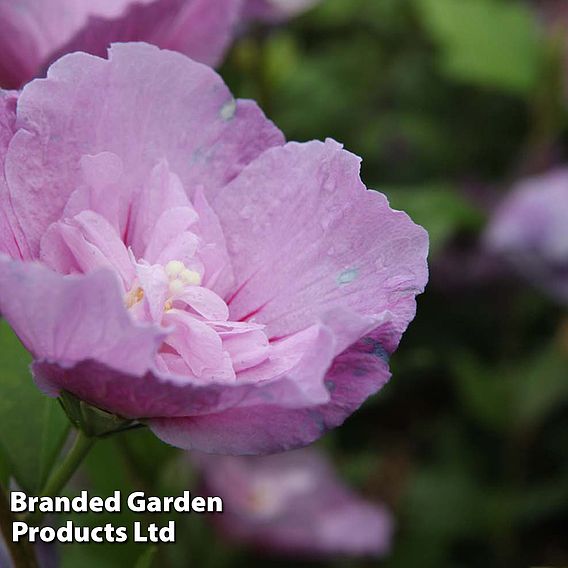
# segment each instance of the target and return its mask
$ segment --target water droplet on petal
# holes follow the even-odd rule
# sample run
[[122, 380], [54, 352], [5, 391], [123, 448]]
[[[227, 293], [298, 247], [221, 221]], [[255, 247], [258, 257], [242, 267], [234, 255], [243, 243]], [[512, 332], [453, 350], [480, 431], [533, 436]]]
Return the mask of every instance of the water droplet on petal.
[[231, 98], [229, 101], [224, 104], [220, 111], [220, 115], [223, 120], [228, 121], [234, 117], [236, 110], [237, 105], [235, 99]]
[[357, 278], [358, 274], [358, 270], [355, 268], [351, 268], [346, 270], [339, 274], [337, 281], [338, 285], [344, 285], [348, 284], [352, 282]]

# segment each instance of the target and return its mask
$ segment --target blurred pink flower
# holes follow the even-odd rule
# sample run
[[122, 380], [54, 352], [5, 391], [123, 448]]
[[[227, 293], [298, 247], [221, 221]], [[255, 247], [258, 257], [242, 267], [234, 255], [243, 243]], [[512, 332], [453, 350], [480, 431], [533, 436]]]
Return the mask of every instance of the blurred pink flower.
[[359, 177], [360, 160], [333, 141], [284, 144], [283, 136], [252, 101], [235, 101], [216, 72], [179, 54], [144, 44], [115, 44], [106, 60], [80, 53], [68, 55], [51, 66], [47, 79], [30, 82], [19, 96], [5, 91], [0, 98], [0, 253], [0, 311], [35, 358], [33, 373], [42, 390], [55, 396], [63, 389], [98, 407], [127, 418], [144, 419], [160, 438], [179, 447], [222, 453], [252, 454], [279, 451], [309, 443], [339, 424], [389, 379], [388, 359], [415, 313], [415, 297], [426, 284], [428, 235], [404, 213], [391, 210], [384, 195], [366, 189]]
[[242, 16], [244, 20], [258, 20], [268, 22], [276, 22], [288, 19], [298, 15], [303, 12], [308, 10], [321, 2], [321, 0], [244, 0], [243, 12]]
[[232, 38], [233, 29], [240, 16], [241, 0], [0, 0], [0, 86], [6, 88], [16, 88], [45, 72], [49, 64], [66, 53], [82, 51], [97, 55], [104, 56], [109, 45], [114, 42], [135, 41], [146, 41], [161, 47], [181, 52], [198, 61], [213, 65], [219, 62]]
[[485, 235], [485, 243], [489, 250], [506, 259], [522, 274], [534, 283], [562, 301], [568, 301], [568, 166], [547, 173], [541, 176], [523, 180], [514, 187], [496, 211]]
[[266, 457], [238, 457], [192, 454], [192, 458], [200, 468], [208, 495], [222, 496], [224, 507], [223, 513], [214, 517], [221, 531], [229, 538], [269, 551], [310, 556], [362, 555], [383, 556], [389, 552], [392, 538], [393, 526], [391, 515], [384, 507], [368, 502], [354, 493], [338, 478], [329, 462], [318, 451], [304, 449]]

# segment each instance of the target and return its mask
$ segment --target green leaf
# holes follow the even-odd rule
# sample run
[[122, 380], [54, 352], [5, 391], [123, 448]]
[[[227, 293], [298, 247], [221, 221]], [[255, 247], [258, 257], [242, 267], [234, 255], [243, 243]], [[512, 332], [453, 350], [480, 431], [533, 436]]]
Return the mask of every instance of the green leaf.
[[488, 87], [498, 88], [509, 92], [525, 94], [530, 93], [536, 86], [538, 81], [542, 54], [542, 46], [536, 19], [527, 6], [517, 3], [494, 0], [415, 0], [422, 16], [426, 29], [442, 49], [442, 67], [451, 78]]
[[554, 344], [547, 348], [521, 360], [517, 365], [498, 368], [488, 366], [466, 352], [455, 354], [453, 367], [457, 390], [463, 405], [481, 424], [493, 431], [503, 431], [513, 424], [520, 431], [536, 428], [551, 414], [568, 402], [568, 382], [566, 378], [568, 367], [568, 361]]
[[553, 344], [550, 348], [546, 349], [527, 364], [520, 369], [516, 382], [516, 418], [518, 423], [528, 427], [534, 427], [538, 425], [550, 414], [556, 409], [562, 407], [568, 400], [568, 360]]
[[471, 535], [480, 529], [482, 519], [480, 509], [482, 493], [476, 482], [467, 471], [460, 469], [459, 464], [444, 464], [431, 467], [425, 467], [416, 473], [410, 484], [405, 503], [406, 512], [414, 530], [420, 528], [422, 532], [441, 540], [454, 538], [459, 535]]
[[512, 406], [512, 385], [507, 374], [486, 365], [479, 361], [474, 354], [464, 351], [453, 355], [452, 360], [456, 389], [461, 402], [465, 410], [483, 426], [491, 431], [500, 432], [506, 430], [512, 418], [513, 411]]
[[0, 320], [0, 422], [3, 426], [0, 430], [0, 452], [3, 462], [22, 488], [30, 493], [37, 493], [45, 481], [64, 441], [68, 430], [68, 422], [56, 401], [42, 394], [33, 383], [29, 369], [30, 357], [6, 322]]

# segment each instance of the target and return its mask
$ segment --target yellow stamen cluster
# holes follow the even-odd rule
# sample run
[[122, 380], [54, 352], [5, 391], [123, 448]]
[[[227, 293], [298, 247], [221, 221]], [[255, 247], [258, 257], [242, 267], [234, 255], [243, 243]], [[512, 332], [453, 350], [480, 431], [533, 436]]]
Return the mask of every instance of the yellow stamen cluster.
[[143, 300], [144, 296], [144, 290], [140, 287], [136, 287], [131, 289], [129, 293], [127, 294], [126, 299], [126, 307], [131, 308], [135, 305]]
[[[163, 306], [165, 311], [172, 309], [175, 297], [179, 295], [189, 286], [200, 286], [202, 279], [199, 273], [186, 267], [184, 263], [178, 260], [172, 260], [165, 265], [164, 270], [169, 280], [168, 287], [168, 291], [169, 297]], [[141, 302], [144, 298], [144, 291], [142, 287], [136, 285], [125, 295], [125, 306], [129, 309]]]

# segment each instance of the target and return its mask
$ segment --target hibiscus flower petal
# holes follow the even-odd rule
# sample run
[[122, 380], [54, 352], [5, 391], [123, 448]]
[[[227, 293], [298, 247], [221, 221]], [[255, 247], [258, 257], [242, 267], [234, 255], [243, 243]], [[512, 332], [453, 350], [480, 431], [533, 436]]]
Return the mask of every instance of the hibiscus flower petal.
[[137, 323], [126, 312], [116, 275], [105, 269], [79, 276], [63, 276], [35, 263], [25, 263], [0, 257], [0, 311], [36, 359], [33, 368], [37, 384], [48, 394], [55, 396], [62, 390], [68, 390], [78, 397], [106, 410], [128, 418], [139, 418], [219, 412], [238, 405], [257, 405], [267, 400], [276, 400], [280, 403], [309, 405], [313, 392], [306, 388], [300, 390], [298, 376], [322, 376], [331, 361], [331, 349], [325, 353], [325, 341], [305, 346], [307, 354], [274, 380], [260, 384], [251, 381], [228, 385], [226, 381], [208, 382], [196, 377], [165, 374], [156, 368], [155, 354], [168, 334], [165, 329]]
[[119, 17], [92, 16], [71, 39], [58, 50], [58, 55], [79, 51], [103, 56], [109, 44], [116, 42], [146, 41], [165, 49], [169, 49], [183, 53], [195, 60], [212, 66], [219, 63], [232, 38], [239, 14], [240, 0], [158, 0], [142, 3], [130, 0], [130, 4]]
[[225, 237], [216, 214], [211, 207], [203, 191], [203, 187], [199, 185], [194, 198], [194, 206], [199, 218], [197, 225], [197, 230], [202, 240], [202, 245], [198, 253], [204, 265], [205, 272], [203, 285], [217, 293], [221, 297], [225, 297], [233, 289], [235, 280], [230, 259], [226, 249]]
[[192, 374], [205, 380], [222, 381], [230, 381], [235, 379], [235, 374], [229, 359], [224, 357], [222, 341], [218, 334], [209, 326], [193, 317], [185, 311], [173, 309], [167, 312], [163, 319], [164, 325], [171, 325], [175, 330], [167, 336], [167, 344], [176, 350], [191, 370]]
[[60, 46], [69, 40], [87, 21], [90, 15], [116, 17], [133, 0], [104, 0], [95, 2], [88, 0], [28, 0], [24, 2], [9, 0], [0, 0], [0, 51], [3, 55], [0, 61], [0, 84], [14, 88], [31, 79], [38, 73], [48, 57]]
[[236, 333], [227, 332], [219, 334], [223, 342], [223, 348], [230, 353], [234, 368], [236, 372], [257, 366], [267, 358], [269, 353], [269, 343], [265, 333], [262, 329], [252, 329], [248, 331]]
[[187, 218], [184, 222], [184, 227], [178, 230], [184, 230], [197, 220], [197, 215], [193, 210], [179, 178], [172, 173], [166, 161], [162, 159], [152, 170], [150, 177], [136, 197], [131, 215], [127, 233], [127, 241], [136, 255], [142, 256], [152, 240], [156, 239], [155, 233], [160, 228], [158, 223], [162, 216], [171, 209], [178, 210], [182, 209]]
[[113, 226], [102, 216], [92, 211], [85, 210], [74, 217], [57, 223], [51, 226], [42, 240], [40, 253], [41, 259], [46, 265], [64, 273], [79, 272], [86, 273], [101, 267], [108, 267], [113, 269], [120, 277], [126, 291], [135, 276], [135, 269], [130, 259], [128, 251]]
[[261, 405], [233, 408], [222, 412], [189, 417], [153, 419], [149, 423], [150, 428], [163, 441], [188, 450], [199, 450], [207, 453], [257, 455], [284, 451], [310, 444], [328, 430], [338, 426], [370, 396], [378, 391], [389, 380], [388, 356], [382, 345], [391, 343], [397, 332], [391, 323], [387, 322], [359, 341], [336, 358], [325, 377], [325, 384], [330, 393], [330, 400], [325, 403], [303, 408], [288, 408], [279, 404], [276, 398]]
[[83, 182], [70, 196], [63, 213], [63, 217], [73, 217], [85, 210], [91, 210], [101, 215], [113, 226], [120, 235], [124, 233], [128, 212], [128, 203], [130, 199], [128, 192], [122, 191], [123, 164], [119, 157], [109, 152], [102, 152], [96, 155], [86, 155], [81, 157], [80, 164]]
[[150, 424], [156, 419], [166, 416], [172, 417], [197, 416], [213, 412], [220, 413], [229, 408], [255, 406], [268, 403], [308, 407], [329, 396], [326, 389], [323, 394], [314, 387], [310, 389], [305, 385], [313, 375], [322, 376], [329, 365], [332, 353], [328, 335], [323, 329], [309, 345], [310, 349], [286, 372], [272, 380], [263, 382], [231, 381], [226, 378], [213, 382], [190, 375], [185, 368], [183, 374], [175, 374], [175, 369], [168, 366], [138, 375], [130, 374], [93, 360], [85, 360], [73, 365], [47, 360], [37, 360], [33, 366], [36, 382], [45, 392], [55, 395], [61, 390], [66, 390], [89, 403], [126, 418], [149, 419]]
[[231, 40], [240, 11], [241, 0], [130, 0], [29, 0], [23, 1], [0, 0], [0, 50], [3, 54], [0, 64], [0, 86], [15, 88], [42, 74], [51, 62], [67, 53], [82, 52], [104, 56], [108, 45], [114, 42], [147, 41], [157, 46], [181, 52], [195, 60], [211, 65], [218, 64]]
[[201, 185], [208, 191], [215, 192], [267, 148], [282, 143], [282, 135], [252, 102], [236, 103], [218, 75], [212, 70], [177, 53], [163, 51], [147, 44], [116, 44], [109, 50], [109, 61], [81, 53], [75, 53], [62, 58], [50, 68], [47, 79], [29, 83], [20, 95], [17, 111], [18, 130], [12, 139], [5, 158], [6, 178], [14, 214], [25, 232], [32, 253], [37, 255], [40, 238], [50, 224], [59, 218], [71, 194], [82, 182], [80, 162], [82, 156], [108, 152], [115, 154], [123, 161], [123, 191], [142, 188], [157, 163], [166, 158], [171, 170], [177, 174], [187, 192]]
[[399, 336], [415, 314], [415, 296], [423, 290], [427, 279], [427, 234], [422, 228], [414, 224], [405, 213], [391, 210], [383, 194], [367, 190], [359, 179], [359, 159], [341, 148], [335, 141], [326, 142], [292, 143], [266, 152], [248, 167], [214, 200], [213, 205], [224, 230], [236, 280], [236, 291], [228, 301], [231, 319], [244, 320], [254, 317], [254, 321], [267, 325], [269, 337], [281, 337], [309, 325], [330, 308], [344, 307], [361, 314], [377, 314], [387, 310], [392, 313]]
[[[25, 241], [14, 214], [6, 182], [3, 168], [0, 168], [0, 252], [5, 253], [14, 258], [28, 258], [27, 247]], [[17, 93], [0, 90], [0, 164], [4, 163], [10, 141], [15, 131]]]
[[20, 338], [27, 349], [38, 359], [57, 361], [66, 366], [88, 359], [95, 359], [102, 364], [107, 364], [124, 373], [141, 374], [152, 368], [155, 354], [164, 337], [164, 332], [157, 327], [135, 324], [125, 309], [117, 275], [109, 269], [98, 270], [87, 275], [65, 276], [56, 273], [37, 263], [13, 261], [2, 255], [0, 259], [0, 311]]
[[212, 320], [225, 321], [228, 317], [228, 309], [224, 301], [216, 294], [212, 291], [202, 286], [188, 287], [180, 294], [175, 297], [175, 300], [181, 301], [189, 306], [207, 320]]

